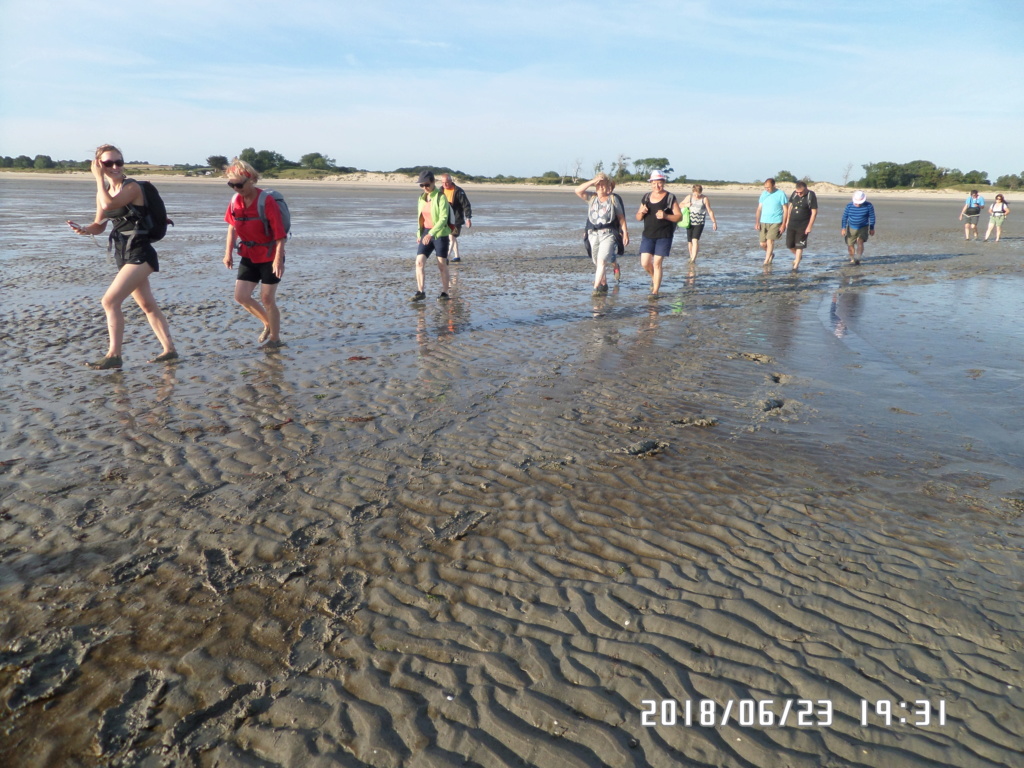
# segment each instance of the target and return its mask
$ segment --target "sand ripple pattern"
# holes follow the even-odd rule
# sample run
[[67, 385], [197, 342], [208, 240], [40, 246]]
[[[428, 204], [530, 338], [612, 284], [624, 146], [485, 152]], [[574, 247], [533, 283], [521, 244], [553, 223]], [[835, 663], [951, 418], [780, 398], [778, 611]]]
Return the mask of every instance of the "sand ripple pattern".
[[[6, 620], [0, 632], [0, 762], [6, 765], [512, 766], [1010, 766], [1019, 764], [1024, 728], [1021, 521], [979, 485], [965, 496], [936, 491], [934, 446], [894, 437], [823, 438], [821, 419], [835, 396], [789, 363], [788, 348], [824, 342], [817, 311], [826, 278], [788, 289], [741, 277], [714, 290], [680, 281], [662, 304], [648, 305], [636, 274], [597, 303], [567, 282], [586, 284], [587, 265], [568, 245], [511, 255], [468, 238], [451, 303], [415, 308], [406, 302], [411, 266], [404, 252], [389, 255], [397, 271], [351, 267], [374, 253], [340, 254], [329, 236], [283, 286], [288, 347], [270, 356], [253, 349], [259, 328], [226, 301], [231, 280], [203, 266], [217, 246], [177, 245], [184, 265], [157, 287], [185, 355], [176, 367], [154, 371], [135, 348], [124, 372], [95, 376], [77, 362], [104, 341], [93, 285], [76, 297], [49, 296], [42, 274], [25, 272], [40, 291], [3, 309], [5, 396], [0, 406], [0, 592]], [[835, 713], [829, 726], [642, 725], [643, 701], [829, 700]], [[946, 726], [860, 724], [860, 699], [946, 702]], [[148, 343], [141, 318], [128, 313], [134, 348]], [[658, 451], [623, 451], [647, 440]]]

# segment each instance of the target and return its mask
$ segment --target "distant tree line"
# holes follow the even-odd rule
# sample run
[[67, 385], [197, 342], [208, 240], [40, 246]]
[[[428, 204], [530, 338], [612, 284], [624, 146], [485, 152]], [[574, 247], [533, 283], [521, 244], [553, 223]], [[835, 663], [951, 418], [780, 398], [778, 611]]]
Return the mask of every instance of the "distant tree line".
[[[267, 173], [271, 174], [293, 168], [297, 169], [302, 168], [339, 173], [348, 173], [357, 172], [356, 168], [337, 165], [335, 160], [319, 152], [308, 153], [302, 156], [298, 162], [289, 160], [279, 153], [271, 150], [256, 150], [252, 147], [241, 150], [236, 157], [251, 165], [262, 174]], [[207, 166], [216, 171], [222, 171], [231, 161], [224, 155], [212, 155], [207, 158]]]
[[[951, 169], [940, 167], [930, 161], [918, 160], [903, 164], [888, 162], [869, 163], [862, 165], [865, 175], [856, 182], [856, 186], [880, 189], [899, 188], [943, 188], [961, 185], [982, 186], [992, 185], [987, 172], [975, 170], [964, 172], [955, 168]], [[1022, 174], [1000, 176], [995, 182], [996, 186], [1017, 190], [1021, 185]]]
[[[977, 186], [992, 186], [987, 172], [972, 170], [967, 172], [940, 167], [929, 161], [919, 160], [908, 163], [878, 162], [861, 165], [865, 174], [854, 186], [879, 189], [900, 188], [940, 188], [966, 185]], [[291, 169], [304, 169], [341, 174], [358, 172], [357, 168], [338, 165], [333, 158], [318, 152], [308, 153], [295, 162], [272, 150], [259, 150], [249, 147], [238, 153], [239, 158], [248, 162], [261, 173], [272, 175]], [[532, 177], [497, 175], [492, 177], [470, 174], [443, 166], [418, 166], [398, 168], [390, 173], [416, 175], [423, 170], [431, 170], [436, 174], [449, 173], [459, 181], [478, 182], [560, 184], [577, 182], [584, 163], [578, 158], [563, 172], [551, 170]], [[652, 171], [660, 171], [669, 177], [675, 171], [665, 157], [653, 157], [634, 160], [620, 153], [609, 165], [608, 175], [618, 182], [646, 181]], [[89, 171], [90, 160], [54, 160], [48, 155], [39, 154], [34, 157], [20, 155], [16, 157], [0, 156], [0, 168], [73, 171]], [[219, 173], [229, 164], [229, 157], [222, 155], [210, 155], [204, 164], [177, 164], [172, 169], [188, 172], [212, 170]], [[1019, 173], [1000, 176], [993, 184], [1000, 188], [1015, 190], [1024, 186], [1024, 170]], [[688, 179], [684, 173], [670, 180], [674, 183], [731, 183], [724, 180], [704, 180]], [[780, 170], [774, 177], [777, 182], [796, 182], [798, 177], [786, 170]], [[604, 162], [597, 162], [593, 167], [594, 175], [605, 170]], [[147, 161], [130, 161], [128, 165], [149, 165]], [[845, 170], [847, 183], [852, 167], [852, 162]], [[803, 181], [813, 183], [809, 177], [804, 176]]]
[[20, 155], [16, 157], [0, 156], [0, 167], [8, 168], [29, 169], [89, 170], [92, 161], [61, 160], [55, 161], [48, 155], [37, 155], [33, 158], [26, 155]]

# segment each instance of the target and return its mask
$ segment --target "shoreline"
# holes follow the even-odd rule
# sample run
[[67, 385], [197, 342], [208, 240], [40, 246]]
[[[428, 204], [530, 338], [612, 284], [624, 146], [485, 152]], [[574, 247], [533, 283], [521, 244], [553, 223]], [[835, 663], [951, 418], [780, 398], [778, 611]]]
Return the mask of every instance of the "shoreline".
[[[291, 179], [269, 178], [261, 180], [265, 186], [321, 187], [342, 189], [381, 188], [391, 189], [408, 187], [415, 193], [416, 177], [390, 173], [364, 173], [360, 172], [317, 179]], [[879, 190], [863, 189], [870, 199], [935, 200], [939, 199], [960, 200], [968, 193], [958, 190]], [[541, 191], [572, 194], [576, 184], [567, 183], [563, 185], [520, 183], [466, 182], [459, 185], [467, 189], [486, 191]], [[0, 179], [32, 180], [62, 178], [91, 179], [91, 173], [83, 171], [70, 171], [58, 173], [38, 173], [6, 170], [0, 173]], [[192, 184], [223, 184], [223, 177], [189, 176], [182, 174], [143, 174], [132, 177], [156, 183], [170, 181]], [[816, 182], [808, 185], [819, 197], [835, 198], [848, 197], [861, 188], [839, 185], [829, 182]], [[736, 183], [725, 185], [704, 185], [704, 194], [759, 194], [763, 189], [761, 185]], [[650, 189], [648, 182], [626, 182], [617, 185], [617, 190], [645, 192]], [[668, 190], [688, 190], [691, 185], [686, 183], [665, 185]], [[795, 189], [792, 182], [779, 183], [778, 188], [789, 194]], [[993, 195], [1001, 190], [991, 185], [981, 192]]]

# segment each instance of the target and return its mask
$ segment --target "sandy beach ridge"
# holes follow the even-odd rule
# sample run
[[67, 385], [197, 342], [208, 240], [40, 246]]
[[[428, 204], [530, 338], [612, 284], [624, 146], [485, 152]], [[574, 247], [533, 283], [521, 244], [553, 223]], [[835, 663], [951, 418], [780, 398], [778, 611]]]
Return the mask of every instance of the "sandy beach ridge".
[[[325, 176], [321, 179], [288, 179], [266, 178], [260, 181], [263, 186], [310, 186], [350, 188], [368, 187], [373, 188], [407, 187], [415, 194], [417, 176], [391, 173], [356, 172], [358, 173]], [[914, 200], [961, 199], [967, 194], [961, 190], [938, 189], [911, 189], [889, 190], [865, 189], [870, 197]], [[482, 183], [466, 181], [458, 183], [465, 188], [486, 191], [536, 191], [572, 193], [576, 185], [568, 181], [563, 185], [524, 183], [505, 184], [489, 182]], [[158, 183], [163, 179], [198, 184], [224, 184], [223, 177], [187, 176], [183, 174], [133, 174], [129, 171], [129, 176]], [[764, 190], [761, 185], [736, 183], [723, 185], [704, 185], [704, 194], [747, 194], [758, 195]], [[0, 174], [0, 181], [7, 179], [34, 180], [58, 177], [92, 177], [87, 171], [70, 171], [59, 174], [42, 174], [29, 172], [5, 171]], [[822, 197], [849, 197], [859, 188], [839, 185], [829, 182], [813, 182], [808, 187]], [[616, 189], [643, 193], [649, 190], [649, 183], [632, 181], [618, 184]], [[690, 182], [668, 184], [666, 188], [689, 192]], [[777, 186], [788, 194], [793, 191], [793, 183], [783, 182]]]

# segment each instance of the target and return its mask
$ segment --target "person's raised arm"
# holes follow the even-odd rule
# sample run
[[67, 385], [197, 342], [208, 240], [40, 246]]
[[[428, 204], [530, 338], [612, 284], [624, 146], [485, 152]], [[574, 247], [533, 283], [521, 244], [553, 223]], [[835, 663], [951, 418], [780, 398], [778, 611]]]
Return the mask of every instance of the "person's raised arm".
[[586, 201], [588, 199], [587, 190], [591, 187], [595, 185], [598, 180], [595, 176], [595, 178], [581, 183], [575, 190], [575, 194], [582, 199]]

